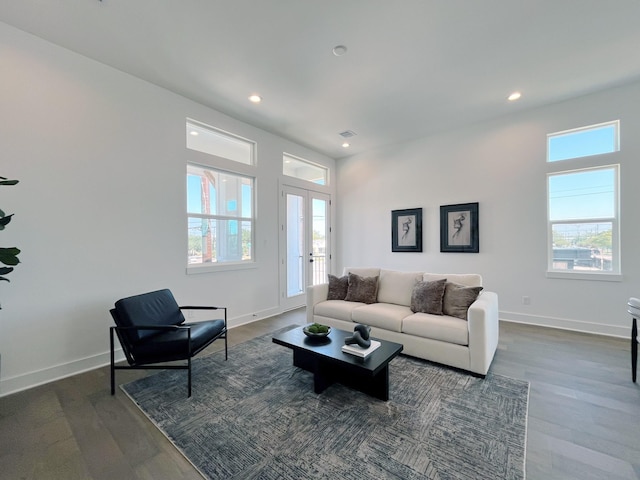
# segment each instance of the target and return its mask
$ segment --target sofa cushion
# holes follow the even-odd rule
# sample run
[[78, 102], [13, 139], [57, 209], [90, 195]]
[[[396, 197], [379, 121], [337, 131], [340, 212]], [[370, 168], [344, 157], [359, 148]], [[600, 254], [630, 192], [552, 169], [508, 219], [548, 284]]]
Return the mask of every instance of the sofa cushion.
[[327, 300], [343, 300], [346, 298], [348, 287], [348, 276], [339, 277], [329, 274], [328, 277], [328, 289]]
[[450, 282], [446, 283], [443, 301], [443, 314], [459, 318], [465, 320], [467, 319], [467, 312], [469, 307], [477, 298], [480, 292], [484, 288], [480, 286], [470, 287]]
[[446, 279], [436, 280], [437, 281], [426, 282], [422, 281], [417, 283], [413, 289], [413, 292], [411, 298], [411, 310], [415, 313], [427, 313], [437, 315], [443, 315], [443, 299], [446, 283]]
[[442, 274], [424, 273], [423, 277], [423, 281], [433, 281], [442, 279], [446, 279], [450, 282], [456, 283], [461, 285], [474, 287], [477, 286], [482, 286], [482, 279], [481, 275], [475, 274]]
[[401, 332], [403, 319], [412, 314], [410, 307], [393, 304], [381, 303], [374, 303], [376, 304], [360, 306], [352, 311], [352, 319], [354, 322], [397, 332]]
[[383, 303], [389, 303], [407, 306], [411, 306], [411, 297], [413, 289], [416, 283], [422, 279], [422, 272], [402, 272], [382, 269], [380, 273], [378, 289], [377, 301]]
[[367, 304], [371, 304], [377, 302], [378, 281], [378, 277], [363, 277], [353, 273], [348, 273], [348, 288], [345, 300], [353, 302], [362, 302]]
[[329, 300], [318, 303], [314, 307], [313, 313], [316, 315], [352, 322], [352, 311], [357, 308], [366, 305], [358, 302], [349, 302], [342, 300]]
[[422, 313], [416, 313], [405, 318], [402, 324], [402, 332], [406, 334], [461, 345], [469, 345], [468, 323], [464, 320], [448, 316], [441, 316]]
[[359, 275], [363, 277], [370, 277], [379, 276], [381, 269], [372, 267], [345, 267], [342, 275], [348, 275], [349, 273], [353, 273]]

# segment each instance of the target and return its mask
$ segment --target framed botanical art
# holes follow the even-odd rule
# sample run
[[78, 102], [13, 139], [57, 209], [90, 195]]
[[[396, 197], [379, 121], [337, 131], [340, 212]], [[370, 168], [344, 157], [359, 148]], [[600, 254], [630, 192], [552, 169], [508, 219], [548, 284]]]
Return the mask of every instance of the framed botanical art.
[[478, 209], [478, 203], [465, 203], [467, 204], [446, 205], [440, 207], [440, 252], [448, 252], [479, 253], [479, 232]]
[[415, 209], [392, 210], [392, 252], [422, 252], [422, 208], [413, 208]]

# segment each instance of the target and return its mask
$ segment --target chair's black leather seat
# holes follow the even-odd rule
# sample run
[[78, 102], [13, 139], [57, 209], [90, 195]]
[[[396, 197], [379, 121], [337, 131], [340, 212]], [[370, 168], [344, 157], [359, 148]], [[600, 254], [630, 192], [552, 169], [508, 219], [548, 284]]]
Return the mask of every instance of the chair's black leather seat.
[[[225, 361], [227, 357], [227, 307], [207, 306], [179, 306], [169, 289], [163, 289], [118, 300], [110, 312], [117, 326], [110, 328], [111, 394], [115, 394], [115, 370], [126, 369], [188, 369], [188, 395], [191, 396], [191, 358], [217, 339], [222, 338], [225, 342]], [[182, 309], [193, 310], [222, 310], [224, 318], [186, 324]], [[115, 364], [115, 353], [114, 332], [118, 336], [129, 367]], [[187, 365], [152, 365], [158, 363], [172, 362], [177, 360], [187, 360]]]
[[[136, 363], [152, 363], [186, 359], [189, 356], [185, 354], [185, 345], [187, 337], [187, 330], [178, 328], [168, 332], [162, 332], [138, 341], [133, 349]], [[197, 323], [187, 323], [182, 326], [191, 328], [191, 349], [192, 355], [198, 352], [210, 342], [210, 339], [218, 335], [223, 330], [225, 325], [223, 320], [211, 320]]]

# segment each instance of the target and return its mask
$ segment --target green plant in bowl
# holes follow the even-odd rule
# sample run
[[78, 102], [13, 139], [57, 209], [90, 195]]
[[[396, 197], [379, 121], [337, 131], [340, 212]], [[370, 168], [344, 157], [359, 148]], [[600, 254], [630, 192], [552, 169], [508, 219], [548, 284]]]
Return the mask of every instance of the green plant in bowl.
[[324, 338], [328, 336], [331, 330], [329, 326], [323, 325], [316, 323], [303, 327], [303, 331], [306, 336], [313, 338]]
[[308, 331], [311, 333], [318, 334], [328, 333], [329, 331], [329, 327], [325, 325], [317, 324], [319, 323], [314, 323], [308, 327]]

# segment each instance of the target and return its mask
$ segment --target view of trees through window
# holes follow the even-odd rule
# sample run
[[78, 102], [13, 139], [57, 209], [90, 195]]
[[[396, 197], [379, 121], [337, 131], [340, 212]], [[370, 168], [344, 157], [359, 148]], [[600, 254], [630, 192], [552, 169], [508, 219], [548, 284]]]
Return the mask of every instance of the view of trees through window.
[[553, 269], [598, 270], [611, 271], [612, 245], [612, 223], [579, 223], [575, 224], [553, 224]]

